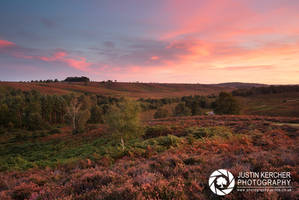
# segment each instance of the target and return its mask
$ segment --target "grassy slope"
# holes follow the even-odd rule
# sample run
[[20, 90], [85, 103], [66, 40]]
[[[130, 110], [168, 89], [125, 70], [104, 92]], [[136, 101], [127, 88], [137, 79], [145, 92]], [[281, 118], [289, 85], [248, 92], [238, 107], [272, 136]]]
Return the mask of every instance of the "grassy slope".
[[202, 95], [215, 94], [221, 91], [230, 91], [234, 88], [230, 87], [224, 87], [215, 85], [193, 84], [171, 84], [149, 83], [127, 83], [123, 82], [111, 83], [105, 83], [93, 82], [85, 84], [83, 83], [28, 83], [6, 82], [0, 82], [0, 86], [9, 86], [18, 89], [25, 90], [29, 90], [34, 89], [46, 94], [64, 94], [72, 92], [88, 92], [96, 94], [108, 95], [117, 96], [125, 96], [137, 98], [143, 97], [144, 98], [150, 97], [151, 98], [158, 98], [179, 96], [190, 95], [196, 95], [194, 94]]
[[241, 103], [242, 110], [242, 114], [255, 115], [261, 115], [278, 116], [282, 116], [299, 117], [299, 92], [290, 92], [288, 93], [271, 94], [263, 95], [257, 95], [246, 97], [237, 97]]

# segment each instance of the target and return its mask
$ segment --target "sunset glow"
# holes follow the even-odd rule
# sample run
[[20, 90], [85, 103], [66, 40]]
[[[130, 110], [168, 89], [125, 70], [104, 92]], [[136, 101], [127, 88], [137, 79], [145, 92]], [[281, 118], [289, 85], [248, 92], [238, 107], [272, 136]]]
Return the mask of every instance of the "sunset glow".
[[253, 82], [273, 84], [299, 84], [299, 1], [293, 0], [286, 1], [278, 0], [212, 0], [208, 1], [194, 0], [164, 0], [140, 1], [136, 0], [122, 1], [60, 1], [56, 0], [45, 3], [37, 0], [24, 1], [16, 3], [12, 1], [5, 0], [0, 3], [0, 71], [0, 80], [8, 81], [56, 78], [62, 79], [72, 75], [83, 75], [97, 81], [106, 80], [156, 82], [216, 83], [237, 81], [242, 82]]

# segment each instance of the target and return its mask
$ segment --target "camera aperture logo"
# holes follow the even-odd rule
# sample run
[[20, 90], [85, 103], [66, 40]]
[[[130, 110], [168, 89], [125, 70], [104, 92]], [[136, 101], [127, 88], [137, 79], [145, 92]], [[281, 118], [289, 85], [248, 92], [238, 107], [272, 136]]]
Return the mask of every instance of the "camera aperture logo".
[[210, 175], [209, 182], [209, 186], [212, 192], [218, 195], [223, 196], [230, 193], [233, 189], [235, 185], [235, 180], [233, 175], [228, 171], [224, 169], [220, 169], [215, 171]]

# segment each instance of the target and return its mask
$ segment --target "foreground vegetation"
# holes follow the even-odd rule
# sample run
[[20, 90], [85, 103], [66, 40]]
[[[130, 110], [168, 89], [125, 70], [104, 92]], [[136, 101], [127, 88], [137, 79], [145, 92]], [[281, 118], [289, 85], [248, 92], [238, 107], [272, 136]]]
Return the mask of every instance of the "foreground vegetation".
[[[31, 169], [24, 171], [16, 171], [0, 173], [0, 195], [1, 199], [187, 199], [206, 199], [214, 197], [206, 183], [211, 172], [219, 168], [224, 168], [236, 174], [240, 171], [291, 171], [294, 188], [298, 187], [299, 180], [298, 173], [298, 129], [294, 126], [284, 125], [284, 123], [299, 123], [299, 118], [266, 118], [254, 116], [201, 116], [196, 117], [174, 118], [150, 121], [142, 138], [129, 140], [123, 149], [119, 143], [114, 143], [109, 134], [99, 127], [87, 133], [81, 138], [61, 136], [65, 139], [63, 143], [54, 144], [59, 138], [59, 134], [48, 136], [44, 136], [45, 142], [40, 144], [38, 149], [32, 149], [29, 141], [21, 142], [20, 149], [16, 149], [21, 156], [33, 165]], [[295, 199], [296, 192], [286, 192], [258, 193], [254, 192], [240, 193], [234, 191], [225, 198], [230, 199], [240, 198], [245, 199]], [[21, 162], [15, 162], [10, 168], [28, 168]], [[80, 161], [64, 163], [59, 161], [76, 158]], [[51, 168], [45, 166], [58, 161], [60, 164], [55, 167]], [[43, 166], [39, 165], [43, 159], [50, 161]], [[6, 153], [13, 157], [13, 150], [9, 149]], [[30, 153], [33, 158], [36, 162], [29, 161]], [[280, 122], [280, 126], [272, 124]], [[24, 150], [28, 153], [21, 155]], [[37, 151], [42, 151], [39, 156]], [[68, 134], [72, 135], [71, 130]]]

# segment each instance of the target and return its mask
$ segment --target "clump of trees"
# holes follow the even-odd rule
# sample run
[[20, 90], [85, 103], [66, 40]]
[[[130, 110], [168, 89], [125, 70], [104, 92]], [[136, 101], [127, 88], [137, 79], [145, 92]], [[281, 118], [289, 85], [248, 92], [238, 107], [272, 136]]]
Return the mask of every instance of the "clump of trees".
[[179, 105], [178, 103], [174, 109], [174, 116], [187, 116], [191, 115], [191, 109], [188, 107], [187, 107], [185, 103], [179, 103]]
[[137, 101], [140, 102], [141, 107], [143, 111], [151, 110], [160, 108], [161, 107], [165, 105], [167, 105], [178, 102], [181, 100], [178, 98], [168, 98], [154, 99], [150, 98], [144, 99], [145, 98], [141, 98]]
[[194, 95], [196, 96], [185, 96], [181, 98], [181, 101], [185, 103], [185, 104], [191, 111], [191, 115], [198, 115], [202, 114], [202, 109], [210, 107], [208, 99], [204, 96]]
[[214, 103], [214, 112], [217, 114], [239, 114], [240, 110], [240, 106], [238, 102], [235, 97], [233, 97], [231, 93], [221, 92]]
[[158, 108], [156, 112], [154, 113], [154, 117], [155, 119], [160, 118], [165, 118], [169, 116], [169, 113], [167, 109], [163, 108]]
[[104, 123], [104, 116], [108, 111], [111, 105], [116, 104], [122, 101], [122, 98], [109, 97], [98, 95], [86, 95], [76, 96], [73, 94], [64, 95], [60, 96], [56, 95], [44, 95], [35, 90], [29, 91], [23, 91], [10, 88], [0, 88], [0, 127], [10, 129], [15, 128], [19, 129], [36, 130], [49, 129], [53, 126], [69, 123], [72, 125], [74, 133], [82, 132], [84, 130], [86, 123]]
[[90, 79], [88, 77], [82, 76], [80, 77], [68, 77], [63, 81], [68, 82], [90, 82]]
[[2, 97], [0, 99], [0, 126], [10, 128], [21, 128], [31, 130], [41, 129], [46, 128], [50, 126], [50, 124], [58, 124], [63, 123], [64, 119], [66, 105], [66, 101], [63, 96], [49, 95], [42, 95], [37, 91], [34, 90], [30, 91], [24, 91], [12, 89], [7, 89], [2, 93]]
[[57, 79], [51, 80], [53, 79], [48, 79], [46, 80], [31, 80], [31, 83], [46, 83], [59, 82], [59, 80]]
[[203, 109], [213, 108], [211, 106], [212, 104], [211, 99], [215, 98], [214, 96], [208, 97], [204, 96], [194, 95], [195, 96], [189, 95], [191, 96], [184, 96], [180, 98], [179, 97], [171, 98], [164, 98], [158, 99], [146, 98], [148, 99], [141, 98], [138, 100], [141, 104], [142, 110], [145, 111], [149, 110], [156, 109], [156, 111], [154, 115], [154, 118], [161, 118], [169, 116], [168, 111], [166, 111], [163, 107], [167, 105], [174, 104], [174, 103], [178, 104], [174, 110], [173, 113], [174, 116], [179, 116], [198, 115], [203, 114]]

